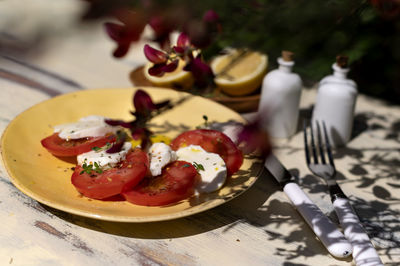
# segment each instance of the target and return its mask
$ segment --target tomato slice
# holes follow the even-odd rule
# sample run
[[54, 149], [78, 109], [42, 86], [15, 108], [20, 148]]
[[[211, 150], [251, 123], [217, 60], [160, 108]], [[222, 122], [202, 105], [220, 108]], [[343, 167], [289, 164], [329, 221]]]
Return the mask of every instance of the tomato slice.
[[198, 173], [191, 163], [183, 161], [176, 161], [169, 164], [163, 168], [161, 175], [154, 177], [144, 178], [133, 190], [122, 193], [127, 201], [137, 205], [148, 206], [160, 206], [174, 203], [189, 197], [194, 193], [194, 189], [195, 183], [198, 177]]
[[130, 189], [138, 184], [147, 174], [149, 165], [149, 160], [146, 153], [139, 149], [136, 149], [128, 153], [125, 160], [119, 165], [113, 168], [106, 170], [99, 174], [93, 171], [92, 174], [85, 173], [81, 173], [83, 169], [79, 164], [75, 169], [70, 181], [80, 193], [87, 197], [95, 199], [105, 199]]
[[99, 137], [93, 137], [77, 139], [66, 140], [59, 137], [57, 132], [41, 140], [41, 145], [45, 148], [51, 153], [56, 156], [66, 157], [69, 156], [75, 156], [87, 152], [91, 151], [92, 148], [97, 147], [101, 147], [107, 144], [107, 143], [111, 143], [116, 141], [116, 135], [110, 135]]
[[227, 167], [228, 175], [232, 175], [239, 170], [243, 162], [243, 154], [232, 141], [230, 138], [223, 133], [219, 131], [207, 129], [198, 129], [196, 130], [187, 131], [181, 134], [172, 141], [170, 145], [173, 150], [177, 150], [182, 147], [190, 145], [198, 145], [208, 152], [216, 153], [220, 155], [223, 159]]

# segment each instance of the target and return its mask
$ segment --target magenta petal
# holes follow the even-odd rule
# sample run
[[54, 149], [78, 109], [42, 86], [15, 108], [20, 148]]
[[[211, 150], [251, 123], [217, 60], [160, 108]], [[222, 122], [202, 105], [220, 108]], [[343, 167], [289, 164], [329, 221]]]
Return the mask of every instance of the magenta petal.
[[150, 140], [149, 138], [152, 133], [146, 128], [136, 128], [131, 131], [132, 138], [136, 140], [140, 139], [141, 141], [141, 146], [144, 150], [150, 142]]
[[139, 90], [135, 93], [134, 98], [134, 102], [135, 112], [139, 114], [143, 114], [146, 115], [152, 111], [156, 109], [156, 105], [153, 102], [149, 94], [146, 92], [142, 90]]
[[124, 29], [124, 26], [119, 24], [108, 22], [107, 22], [103, 24], [106, 32], [111, 39], [117, 42], [120, 42], [121, 40], [121, 36]]
[[163, 64], [156, 64], [150, 68], [148, 69], [148, 73], [153, 76], [157, 76], [160, 77], [164, 75], [163, 67], [165, 66], [164, 62]]
[[165, 72], [173, 72], [178, 67], [179, 61], [177, 58], [176, 60], [175, 60], [169, 64], [168, 64], [163, 67], [162, 66], [162, 71]]
[[180, 47], [186, 47], [190, 46], [190, 41], [188, 35], [182, 32], [179, 36], [177, 40], [177, 46]]
[[239, 144], [243, 152], [246, 154], [259, 150], [264, 157], [269, 154], [271, 150], [271, 146], [270, 139], [267, 132], [263, 128], [260, 124], [260, 119], [258, 116], [255, 120], [245, 125], [242, 129], [237, 135], [238, 139], [237, 143]]
[[155, 64], [161, 64], [166, 62], [168, 57], [166, 53], [163, 52], [153, 48], [147, 44], [144, 47], [144, 53], [147, 59], [151, 62]]
[[126, 55], [129, 50], [130, 46], [130, 43], [125, 44], [123, 43], [119, 43], [116, 49], [114, 50], [113, 55], [114, 57], [119, 58], [120, 58]]
[[180, 54], [184, 54], [185, 50], [183, 47], [175, 46], [174, 45], [173, 49], [175, 53]]
[[125, 133], [121, 133], [119, 134], [118, 135], [117, 140], [110, 148], [106, 150], [106, 153], [116, 153], [121, 151], [126, 139], [126, 135]]
[[213, 73], [211, 67], [201, 60], [201, 58], [197, 57], [198, 58], [194, 58], [189, 64], [184, 67], [184, 70], [189, 71], [192, 73], [196, 80], [197, 79], [203, 79], [209, 76], [213, 76]]
[[219, 18], [219, 15], [213, 10], [210, 10], [206, 11], [206, 12], [203, 17], [203, 21], [207, 22], [208, 23], [213, 23], [218, 22]]
[[111, 119], [107, 119], [106, 118], [105, 123], [111, 126], [120, 126], [126, 128], [130, 128], [132, 127], [132, 123], [130, 122], [126, 122], [122, 120], [115, 120]]

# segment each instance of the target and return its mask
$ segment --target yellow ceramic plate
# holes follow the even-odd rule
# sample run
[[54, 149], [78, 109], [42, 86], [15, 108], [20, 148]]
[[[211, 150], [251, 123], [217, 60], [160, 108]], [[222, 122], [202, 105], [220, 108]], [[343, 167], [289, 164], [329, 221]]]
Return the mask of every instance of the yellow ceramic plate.
[[[29, 109], [18, 116], [9, 124], [2, 137], [2, 157], [6, 168], [15, 186], [30, 197], [44, 204], [63, 211], [83, 216], [104, 220], [126, 222], [143, 222], [167, 220], [187, 216], [204, 211], [219, 205], [237, 196], [249, 188], [255, 181], [261, 169], [261, 165], [258, 159], [245, 158], [244, 162], [239, 172], [230, 178], [222, 189], [216, 192], [191, 198], [172, 205], [160, 207], [149, 207], [137, 206], [124, 201], [106, 201], [94, 200], [81, 196], [70, 183], [71, 169], [75, 164], [75, 160], [64, 160], [53, 156], [41, 146], [40, 140], [52, 133], [52, 126], [63, 123], [71, 122], [88, 115], [95, 114], [118, 119], [133, 119], [129, 112], [133, 108], [132, 99], [135, 89], [101, 89], [99, 90], [86, 90], [59, 96], [43, 102]], [[179, 103], [171, 110], [167, 111], [151, 120], [151, 129], [156, 133], [166, 135], [172, 138], [184, 131], [192, 129], [203, 123], [203, 115], [208, 115], [209, 121], [224, 122], [231, 120], [243, 122], [241, 116], [229, 109], [219, 104], [203, 98], [171, 90], [151, 88], [144, 88], [156, 102], [167, 99]]]

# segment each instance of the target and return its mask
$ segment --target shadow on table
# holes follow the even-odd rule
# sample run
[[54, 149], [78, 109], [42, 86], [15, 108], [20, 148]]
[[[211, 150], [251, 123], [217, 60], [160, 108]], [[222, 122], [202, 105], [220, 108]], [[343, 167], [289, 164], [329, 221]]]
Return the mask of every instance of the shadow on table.
[[[280, 188], [271, 176], [264, 171], [260, 177], [250, 189], [236, 198], [216, 208], [187, 217], [168, 221], [145, 223], [124, 223], [101, 221], [69, 214], [44, 206], [43, 207], [55, 215], [73, 224], [92, 230], [125, 237], [144, 239], [173, 239], [197, 235], [208, 232], [215, 231], [222, 235], [233, 229], [238, 229], [239, 235], [244, 235], [253, 230], [257, 237], [263, 237], [260, 231], [264, 233], [265, 241], [276, 241], [275, 254], [283, 257], [289, 262], [298, 257], [310, 257], [322, 254], [328, 255], [327, 251], [318, 240], [299, 214], [286, 200], [280, 200], [285, 196], [276, 197], [275, 193], [279, 193]], [[391, 204], [398, 204], [399, 198], [381, 185], [377, 185], [376, 181], [380, 179], [387, 180], [386, 185], [396, 190], [400, 189], [398, 166], [400, 162], [397, 158], [386, 158], [384, 150], [376, 150], [377, 155], [365, 157], [365, 152], [372, 152], [348, 148], [343, 148], [335, 151], [335, 158], [340, 159], [347, 156], [357, 161], [349, 171], [360, 179], [349, 181], [339, 170], [337, 178], [343, 182], [358, 182], [356, 187], [362, 189], [370, 189], [375, 197], [371, 202], [350, 195], [351, 201], [363, 224], [373, 241], [388, 252], [400, 246], [399, 229], [396, 222], [400, 216], [399, 212], [391, 209]], [[370, 130], [380, 130], [379, 117], [364, 112], [356, 117], [355, 137], [365, 131]], [[325, 184], [317, 178], [311, 175], [305, 175], [296, 169], [291, 169], [291, 172], [302, 176], [301, 185], [309, 194], [327, 192]], [[386, 137], [399, 142], [400, 134], [400, 120], [386, 127]], [[377, 167], [381, 176], [369, 176], [366, 165]], [[253, 226], [252, 230], [241, 230], [249, 225]], [[330, 217], [336, 217], [331, 212]], [[281, 243], [289, 243], [293, 245], [286, 245]], [[392, 148], [387, 152], [394, 152]]]
[[[192, 236], [216, 230], [219, 234], [223, 235], [234, 229], [238, 232], [238, 237], [264, 237], [266, 241], [276, 241], [275, 250], [275, 255], [283, 257], [289, 261], [293, 260], [299, 257], [310, 257], [318, 255], [329, 255], [325, 248], [316, 238], [314, 234], [288, 200], [281, 200], [282, 195], [277, 194], [280, 189], [273, 177], [264, 170], [254, 185], [246, 192], [234, 199], [216, 208], [184, 218], [168, 221], [145, 223], [125, 223], [102, 221], [74, 215], [50, 208], [42, 205], [47, 211], [73, 224], [92, 230], [124, 237], [144, 239], [171, 239]], [[239, 238], [232, 241], [240, 241]], [[251, 229], [246, 231], [246, 227]], [[347, 261], [352, 260], [348, 257]]]

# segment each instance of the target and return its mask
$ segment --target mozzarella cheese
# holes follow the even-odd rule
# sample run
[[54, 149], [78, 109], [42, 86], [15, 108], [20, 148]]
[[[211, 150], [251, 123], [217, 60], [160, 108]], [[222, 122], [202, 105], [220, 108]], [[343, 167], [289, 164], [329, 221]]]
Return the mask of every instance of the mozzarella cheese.
[[176, 153], [179, 160], [186, 161], [193, 164], [197, 169], [201, 177], [201, 182], [197, 185], [196, 190], [201, 193], [203, 192], [207, 193], [215, 191], [221, 188], [224, 184], [226, 180], [227, 176], [227, 169], [225, 163], [222, 158], [218, 154], [214, 153], [210, 153], [204, 150], [201, 146], [195, 145], [189, 145], [189, 146], [178, 149]]
[[72, 123], [63, 124], [54, 126], [54, 132], [59, 134], [59, 137], [63, 139], [76, 139], [88, 137], [95, 137], [104, 136], [109, 133], [116, 133], [116, 131], [120, 130], [120, 127], [114, 127], [109, 125], [105, 123], [105, 117], [93, 115], [81, 118], [78, 122]]
[[89, 164], [93, 164], [96, 162], [100, 167], [104, 169], [107, 168], [111, 168], [115, 166], [126, 158], [126, 154], [131, 150], [132, 146], [133, 145], [129, 142], [125, 142], [120, 152], [114, 153], [106, 153], [106, 149], [101, 149], [97, 151], [94, 150], [86, 153], [81, 154], [77, 156], [77, 161], [79, 165], [83, 165], [84, 163]]
[[157, 176], [161, 174], [162, 170], [163, 167], [169, 163], [175, 161], [176, 159], [176, 155], [174, 151], [169, 147], [171, 146], [164, 144], [166, 143], [158, 142], [158, 143], [151, 144], [153, 145], [149, 148], [149, 152], [148, 152], [150, 160], [150, 171], [152, 175], [153, 176]]

